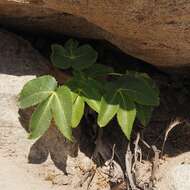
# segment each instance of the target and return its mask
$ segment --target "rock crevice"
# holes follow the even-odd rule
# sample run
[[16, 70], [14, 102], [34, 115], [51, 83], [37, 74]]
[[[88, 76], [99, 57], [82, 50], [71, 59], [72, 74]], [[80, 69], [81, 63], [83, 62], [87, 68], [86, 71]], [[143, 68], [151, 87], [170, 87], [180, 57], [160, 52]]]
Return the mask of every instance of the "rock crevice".
[[114, 0], [105, 1], [99, 0], [66, 0], [62, 1], [52, 0], [43, 1], [29, 0], [25, 1], [21, 0], [4, 0], [0, 2], [0, 23], [7, 26], [21, 27], [22, 30], [54, 32], [62, 34], [67, 34], [79, 37], [83, 37], [99, 39], [104, 39], [112, 43], [128, 54], [160, 67], [172, 67], [189, 66], [190, 62], [190, 6], [190, 2], [185, 0], [176, 1], [170, 0], [152, 1], [144, 0], [140, 1], [136, 0], [132, 1], [128, 0], [122, 0], [118, 1]]

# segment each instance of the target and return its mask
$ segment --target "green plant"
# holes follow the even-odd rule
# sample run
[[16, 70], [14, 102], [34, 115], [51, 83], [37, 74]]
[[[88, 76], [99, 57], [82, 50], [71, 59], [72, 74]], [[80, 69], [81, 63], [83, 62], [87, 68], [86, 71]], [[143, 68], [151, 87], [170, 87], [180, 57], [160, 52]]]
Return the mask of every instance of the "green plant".
[[131, 133], [136, 116], [143, 126], [147, 125], [150, 119], [154, 107], [159, 105], [159, 91], [155, 84], [147, 74], [127, 71], [125, 74], [114, 73], [113, 68], [101, 64], [97, 64], [97, 53], [91, 46], [87, 45], [79, 46], [78, 42], [74, 40], [70, 40], [65, 43], [64, 47], [60, 45], [52, 45], [52, 51], [51, 60], [54, 66], [60, 69], [72, 69], [72, 77], [61, 86], [58, 85], [56, 79], [48, 75], [39, 77], [28, 82], [23, 88], [20, 94], [19, 102], [20, 108], [24, 109], [33, 106], [38, 105], [32, 115], [29, 126], [30, 132], [30, 138], [36, 138], [41, 136], [48, 129], [52, 119], [54, 120], [57, 127], [67, 139], [72, 140], [72, 129], [78, 126], [85, 112], [85, 103], [98, 114], [97, 122], [100, 127], [104, 127], [116, 116], [118, 123], [126, 137], [130, 140]]

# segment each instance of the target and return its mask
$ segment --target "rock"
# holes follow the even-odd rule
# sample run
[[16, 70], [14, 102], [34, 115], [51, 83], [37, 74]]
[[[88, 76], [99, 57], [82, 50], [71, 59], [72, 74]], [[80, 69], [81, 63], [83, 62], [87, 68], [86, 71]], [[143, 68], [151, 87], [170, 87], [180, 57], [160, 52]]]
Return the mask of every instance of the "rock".
[[126, 53], [146, 61], [157, 66], [167, 68], [176, 67], [189, 66], [190, 62], [190, 56], [189, 52], [190, 46], [190, 1], [186, 0], [173, 1], [173, 0], [152, 1], [144, 0], [136, 0], [132, 1], [128, 0], [121, 0], [119, 1], [109, 0], [104, 1], [100, 0], [89, 1], [79, 0], [66, 0], [62, 1], [52, 0], [38, 0], [2, 0], [0, 3], [0, 23], [8, 27], [15, 27], [16, 29], [32, 31], [41, 32], [45, 31], [84, 37], [96, 38], [101, 39], [105, 39], [116, 45]]
[[174, 157], [166, 158], [160, 166], [157, 172], [157, 177], [156, 190], [189, 190], [190, 188], [190, 152], [186, 152], [184, 153]]
[[170, 185], [169, 189], [172, 190], [189, 190], [190, 188], [190, 164], [181, 164], [183, 165], [178, 165], [171, 169], [169, 177]]
[[4, 126], [19, 125], [18, 117], [17, 112], [18, 112], [17, 101], [17, 97], [21, 90], [24, 84], [29, 80], [33, 79], [37, 75], [43, 74], [48, 72], [48, 66], [47, 68], [48, 61], [43, 58], [38, 52], [34, 50], [28, 42], [21, 38], [15, 35], [2, 30], [0, 30], [0, 41], [1, 39], [0, 48], [0, 103], [1, 107], [0, 111], [0, 115], [1, 125], [3, 124]]

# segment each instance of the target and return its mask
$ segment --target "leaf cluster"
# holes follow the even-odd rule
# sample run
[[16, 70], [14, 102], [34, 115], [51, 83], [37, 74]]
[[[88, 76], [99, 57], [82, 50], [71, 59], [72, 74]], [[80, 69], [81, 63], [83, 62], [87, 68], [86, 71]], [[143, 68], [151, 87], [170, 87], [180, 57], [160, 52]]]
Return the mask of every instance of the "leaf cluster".
[[[52, 120], [52, 118], [58, 128], [67, 139], [72, 140], [72, 129], [78, 126], [85, 112], [85, 105], [87, 105], [98, 114], [97, 121], [99, 127], [105, 127], [115, 116], [121, 129], [127, 138], [130, 139], [133, 126], [136, 118], [145, 126], [149, 123], [151, 116], [154, 107], [159, 105], [159, 91], [154, 82], [147, 74], [128, 71], [124, 74], [114, 73], [113, 68], [97, 63], [97, 52], [89, 45], [85, 45], [79, 46], [79, 42], [72, 40], [67, 41], [64, 46], [58, 45], [52, 45], [52, 49], [51, 60], [54, 66], [63, 70], [68, 69], [72, 69], [72, 73], [73, 77], [61, 86], [58, 85], [56, 80], [51, 76], [47, 75], [39, 77], [28, 82], [21, 91], [19, 100], [20, 108], [26, 108], [32, 106], [38, 105], [32, 115], [29, 126], [30, 132], [30, 138], [37, 138], [44, 134], [49, 127]], [[117, 76], [107, 80], [108, 76], [112, 75]]]

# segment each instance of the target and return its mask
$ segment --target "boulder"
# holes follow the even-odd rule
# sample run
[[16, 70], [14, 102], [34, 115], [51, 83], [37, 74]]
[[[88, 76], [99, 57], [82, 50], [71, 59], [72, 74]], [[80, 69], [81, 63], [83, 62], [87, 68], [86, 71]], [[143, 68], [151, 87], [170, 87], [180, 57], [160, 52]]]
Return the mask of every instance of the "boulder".
[[189, 190], [190, 188], [190, 164], [184, 164], [180, 165], [175, 166], [177, 167], [172, 168], [170, 177], [169, 181], [170, 179], [170, 189], [173, 190]]
[[143, 60], [159, 67], [169, 68], [189, 66], [190, 62], [190, 1], [186, 0], [180, 0], [176, 1], [172, 0], [151, 1], [147, 0], [118, 0], [92, 0], [66, 0], [62, 1], [54, 0], [1, 0], [0, 5], [0, 22], [3, 26], [10, 27], [20, 28], [20, 30], [26, 30], [38, 32], [51, 32], [63, 34], [67, 34], [75, 36], [99, 39], [104, 39], [115, 45], [128, 54]]
[[174, 157], [166, 158], [163, 163], [163, 159], [161, 164], [160, 165], [157, 172], [157, 178], [156, 189], [163, 190], [189, 190], [190, 188], [190, 152], [188, 151], [184, 153]]

